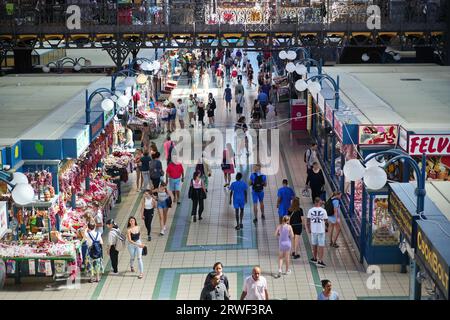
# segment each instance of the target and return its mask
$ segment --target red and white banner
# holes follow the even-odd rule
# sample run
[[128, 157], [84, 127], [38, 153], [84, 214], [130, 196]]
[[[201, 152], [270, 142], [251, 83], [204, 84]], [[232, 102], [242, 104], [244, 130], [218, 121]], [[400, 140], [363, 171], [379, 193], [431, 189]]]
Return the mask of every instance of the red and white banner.
[[411, 134], [409, 136], [408, 153], [411, 155], [421, 155], [425, 153], [428, 156], [444, 155], [445, 156], [450, 155], [450, 134], [423, 135], [421, 134]]

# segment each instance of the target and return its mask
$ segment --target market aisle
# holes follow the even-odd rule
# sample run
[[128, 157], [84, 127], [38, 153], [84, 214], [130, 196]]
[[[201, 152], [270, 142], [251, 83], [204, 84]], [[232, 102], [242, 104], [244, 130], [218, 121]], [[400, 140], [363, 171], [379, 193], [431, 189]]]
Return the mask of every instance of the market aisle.
[[[277, 192], [283, 179], [287, 178], [294, 189], [300, 195], [306, 179], [303, 155], [309, 138], [304, 134], [291, 132], [289, 124], [280, 128], [280, 164], [278, 172], [268, 176], [268, 185], [265, 191], [266, 220], [253, 224], [253, 210], [251, 202], [246, 205], [243, 230], [235, 231], [234, 209], [228, 205], [229, 193], [223, 186], [223, 175], [219, 166], [214, 169], [209, 184], [208, 198], [205, 203], [204, 219], [196, 223], [190, 222], [191, 202], [187, 196], [187, 182], [182, 188], [182, 204], [169, 210], [168, 224], [169, 232], [164, 236], [159, 236], [159, 219], [156, 213], [152, 226], [152, 242], [143, 241], [148, 247], [148, 255], [144, 257], [144, 279], [137, 279], [137, 273], [129, 272], [129, 255], [127, 249], [119, 254], [119, 276], [110, 275], [108, 268], [99, 284], [90, 284], [83, 281], [79, 290], [68, 290], [63, 286], [46, 289], [42, 282], [35, 282], [17, 286], [7, 286], [5, 291], [0, 291], [0, 299], [189, 299], [198, 300], [205, 276], [211, 269], [214, 262], [221, 261], [224, 266], [224, 272], [229, 276], [232, 299], [239, 299], [244, 278], [250, 274], [252, 266], [260, 265], [267, 280], [271, 299], [316, 299], [320, 279], [327, 278], [333, 282], [334, 290], [339, 292], [341, 299], [353, 299], [378, 296], [403, 296], [407, 294], [409, 281], [407, 275], [395, 273], [381, 273], [382, 290], [367, 290], [366, 283], [368, 276], [359, 264], [352, 258], [351, 247], [343, 237], [339, 238], [340, 249], [326, 249], [324, 258], [327, 268], [319, 270], [309, 263], [311, 252], [308, 237], [303, 233], [300, 250], [301, 258], [293, 261], [292, 274], [276, 279], [272, 276], [277, 270], [278, 241], [274, 234], [278, 219], [276, 206]], [[135, 190], [134, 173], [124, 189], [122, 203], [112, 211], [122, 231], [130, 214], [136, 216], [144, 234], [145, 228], [140, 218], [140, 207], [142, 194]], [[226, 113], [222, 90], [211, 85], [210, 90], [198, 93], [203, 97], [209, 92], [213, 92], [217, 102], [216, 118], [217, 126], [221, 131], [234, 127], [236, 116], [234, 111]], [[250, 108], [257, 94], [256, 88], [246, 89], [246, 114], [248, 119]], [[190, 92], [182, 79], [179, 87], [172, 93], [172, 101], [179, 97], [187, 97]], [[289, 112], [287, 104], [279, 104], [279, 119], [287, 119]], [[252, 168], [243, 164], [236, 171], [242, 171], [247, 182]], [[305, 214], [312, 205], [309, 198], [300, 197]], [[256, 54], [250, 53], [254, 69], [258, 70], [255, 59]], [[156, 142], [160, 150], [165, 136], [160, 136]], [[194, 169], [190, 166], [186, 169], [190, 176]], [[105, 257], [105, 262], [109, 262], [109, 258]]]

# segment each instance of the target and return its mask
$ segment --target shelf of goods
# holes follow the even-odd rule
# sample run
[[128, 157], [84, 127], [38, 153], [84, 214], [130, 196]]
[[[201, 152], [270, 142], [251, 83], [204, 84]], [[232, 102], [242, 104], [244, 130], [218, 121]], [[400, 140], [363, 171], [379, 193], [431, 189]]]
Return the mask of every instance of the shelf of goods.
[[157, 137], [160, 131], [160, 123], [159, 119], [160, 109], [160, 104], [156, 102], [155, 109], [151, 110], [146, 110], [142, 108], [138, 108], [135, 115], [130, 117], [129, 122], [128, 120], [128, 125], [133, 131], [136, 130], [142, 131], [143, 127], [144, 127], [144, 123], [148, 123], [150, 130], [150, 138], [153, 139]]

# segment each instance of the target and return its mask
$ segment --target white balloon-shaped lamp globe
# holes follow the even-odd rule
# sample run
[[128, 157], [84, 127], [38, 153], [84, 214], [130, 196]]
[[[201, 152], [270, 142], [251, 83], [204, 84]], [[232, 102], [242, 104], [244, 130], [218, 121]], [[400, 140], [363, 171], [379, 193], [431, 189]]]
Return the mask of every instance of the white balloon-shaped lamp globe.
[[310, 81], [312, 82], [308, 82], [308, 87], [309, 91], [312, 91], [310, 92], [315, 94], [318, 93], [322, 90], [320, 83], [315, 81]]
[[376, 158], [376, 157], [373, 158], [368, 161], [367, 160], [372, 154], [370, 154], [364, 159], [366, 160], [365, 164], [365, 165], [367, 168], [374, 167], [384, 167], [386, 162], [385, 161], [383, 157], [382, 160], [383, 158], [382, 162], [379, 162]]
[[370, 56], [366, 53], [364, 53], [361, 58], [362, 60], [362, 61], [366, 62], [370, 60]]
[[298, 63], [295, 70], [297, 74], [302, 75], [306, 74], [307, 73], [307, 69], [305, 65]]
[[13, 180], [12, 178], [11, 183], [15, 185], [16, 184], [22, 183], [27, 184], [29, 183], [28, 179], [26, 175], [20, 172], [14, 172], [13, 175]]
[[355, 181], [359, 180], [364, 177], [365, 169], [364, 167], [358, 159], [352, 159], [348, 161], [345, 164], [343, 170], [345, 178], [346, 177], [351, 181]]
[[288, 51], [287, 54], [287, 59], [291, 60], [295, 60], [297, 56], [296, 52], [294, 51]]
[[297, 80], [295, 84], [295, 89], [301, 92], [306, 90], [308, 86], [306, 82], [305, 81], [300, 79], [301, 80]]
[[286, 51], [282, 50], [284, 51], [280, 51], [279, 54], [279, 58], [283, 60], [285, 60], [287, 58], [287, 54]]
[[101, 104], [101, 108], [105, 111], [107, 112], [111, 111], [114, 107], [114, 101], [113, 101], [110, 99], [104, 99]]
[[118, 98], [117, 102], [120, 108], [121, 107], [126, 107], [128, 104], [130, 99], [128, 99], [130, 98], [124, 95], [122, 95]]
[[147, 62], [143, 62], [140, 66], [141, 69], [145, 71], [149, 71], [150, 69], [150, 64]]
[[387, 181], [387, 175], [384, 169], [381, 168], [377, 166], [373, 167], [371, 167], [366, 170], [363, 177], [365, 185], [370, 189], [375, 190], [376, 190], [380, 189], [384, 187]]
[[34, 198], [34, 190], [31, 185], [30, 185], [26, 183], [18, 183], [14, 188], [12, 192], [12, 197], [15, 203], [19, 205], [26, 205], [32, 202]]
[[82, 68], [83, 67], [79, 64], [75, 64], [73, 68], [75, 71], [80, 71]]
[[294, 63], [290, 62], [288, 64], [287, 62], [286, 69], [289, 73], [290, 73], [294, 72], [296, 69], [296, 67]]
[[157, 71], [161, 68], [161, 63], [159, 61], [155, 60], [154, 62], [153, 60], [153, 68], [156, 72]]
[[47, 66], [43, 66], [42, 69], [43, 72], [46, 73], [50, 72], [50, 68]]

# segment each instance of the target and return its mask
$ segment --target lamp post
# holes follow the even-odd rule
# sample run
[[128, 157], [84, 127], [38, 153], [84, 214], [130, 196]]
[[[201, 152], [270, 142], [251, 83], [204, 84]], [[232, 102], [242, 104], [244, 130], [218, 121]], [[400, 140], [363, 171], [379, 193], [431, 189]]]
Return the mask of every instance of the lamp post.
[[[387, 176], [384, 168], [400, 160], [408, 163], [415, 170], [417, 181], [417, 187], [415, 191], [417, 204], [416, 211], [420, 218], [424, 211], [424, 204], [426, 192], [425, 188], [426, 176], [425, 166], [426, 160], [425, 154], [422, 154], [422, 168], [419, 168], [418, 164], [410, 155], [399, 149], [392, 149], [371, 154], [361, 164], [360, 160], [354, 159], [348, 161], [344, 166], [344, 175], [352, 181], [355, 181], [363, 178], [365, 185], [369, 188], [375, 190], [381, 189], [387, 183]], [[410, 274], [410, 299], [420, 300], [421, 294], [421, 285], [415, 275], [420, 271], [415, 259], [411, 256], [412, 260]], [[411, 247], [414, 250], [416, 246], [416, 236], [417, 224], [415, 220], [411, 221], [412, 228]], [[382, 156], [394, 156], [384, 164], [377, 163], [376, 158]], [[363, 243], [361, 243], [361, 251], [364, 248]], [[364, 241], [361, 236], [360, 242]], [[367, 167], [366, 169], [363, 164]]]
[[138, 75], [138, 73], [133, 70], [129, 69], [123, 69], [125, 70], [120, 70], [116, 72], [111, 75], [111, 89], [109, 89], [113, 92], [115, 92], [116, 88], [116, 80], [118, 76], [125, 76], [126, 78], [126, 83], [124, 83], [128, 86], [133, 86], [135, 82], [135, 80], [134, 76]]
[[[295, 84], [295, 88], [299, 91], [305, 91], [307, 88], [313, 96], [317, 96], [322, 89], [321, 82], [326, 79], [333, 87], [335, 92], [335, 107], [333, 111], [332, 126], [334, 131], [334, 112], [339, 110], [339, 103], [340, 99], [339, 88], [339, 76], [337, 76], [336, 82], [333, 78], [326, 74], [320, 74], [311, 77], [305, 80], [298, 80]], [[333, 178], [335, 175], [335, 158], [336, 138], [334, 134], [332, 136], [331, 160], [330, 173]], [[325, 139], [325, 158], [327, 158], [328, 146], [328, 139]], [[326, 108], [324, 106], [324, 112], [326, 112]]]
[[[11, 190], [11, 195], [12, 199], [17, 205], [22, 206], [29, 205], [27, 204], [32, 203], [35, 196], [34, 188], [29, 184], [28, 179], [23, 173], [19, 172], [15, 172], [11, 174], [4, 171], [0, 167], [0, 181], [4, 182], [8, 185]], [[16, 234], [14, 229], [12, 234]]]
[[49, 73], [51, 70], [51, 66], [56, 67], [58, 73], [63, 73], [63, 69], [66, 64], [72, 64], [73, 70], [79, 72], [82, 68], [82, 64], [81, 66], [80, 61], [83, 61], [84, 67], [87, 67], [91, 65], [91, 61], [83, 57], [77, 58], [63, 57], [65, 58], [59, 59], [60, 60], [50, 62], [46, 65], [42, 67], [42, 71], [45, 73]]
[[[111, 98], [106, 98], [102, 101], [101, 106], [104, 111], [107, 112], [111, 111], [115, 107], [115, 103], [122, 107], [127, 106], [132, 96], [123, 95], [119, 96], [112, 91], [106, 88], [99, 88], [93, 92], [89, 95], [87, 88], [85, 94], [85, 101], [86, 125], [90, 125], [90, 116], [91, 108], [90, 106], [93, 99], [96, 95], [100, 95], [104, 98], [103, 93], [107, 93], [116, 98], [116, 102], [114, 102]], [[88, 174], [85, 181], [87, 192], [90, 188], [90, 178]]]

